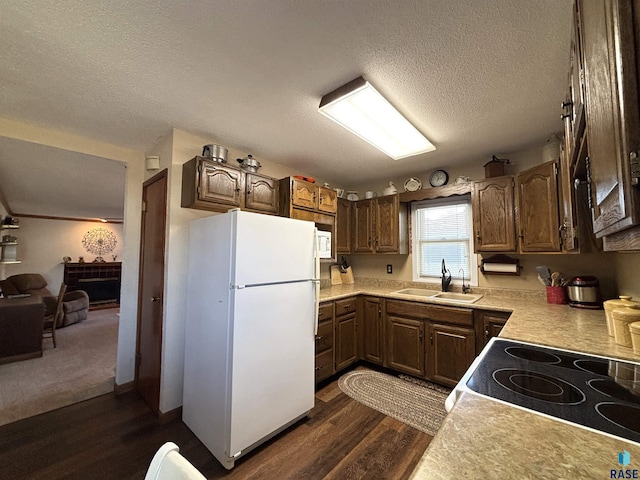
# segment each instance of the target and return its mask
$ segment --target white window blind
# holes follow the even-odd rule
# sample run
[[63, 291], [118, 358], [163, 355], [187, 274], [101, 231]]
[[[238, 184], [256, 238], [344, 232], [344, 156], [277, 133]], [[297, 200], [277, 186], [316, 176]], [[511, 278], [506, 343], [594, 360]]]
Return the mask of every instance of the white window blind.
[[471, 244], [471, 205], [466, 199], [460, 202], [434, 205], [424, 204], [415, 209], [415, 248], [414, 252], [417, 256], [418, 277], [442, 277], [442, 260], [444, 259], [447, 267], [453, 278], [462, 278], [461, 268], [465, 273], [467, 280], [471, 272], [470, 260]]

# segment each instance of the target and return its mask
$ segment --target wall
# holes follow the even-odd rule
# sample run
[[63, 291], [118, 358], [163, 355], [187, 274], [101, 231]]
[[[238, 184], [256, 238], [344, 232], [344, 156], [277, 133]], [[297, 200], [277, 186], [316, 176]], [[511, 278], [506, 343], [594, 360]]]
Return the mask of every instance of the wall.
[[640, 253], [615, 253], [614, 259], [616, 270], [617, 295], [630, 295], [636, 300], [640, 300]]
[[10, 233], [18, 238], [18, 257], [23, 263], [6, 265], [5, 272], [6, 276], [22, 273], [41, 273], [47, 281], [50, 290], [55, 293], [63, 280], [64, 268], [62, 262], [64, 256], [70, 256], [73, 262], [77, 262], [79, 257], [83, 256], [86, 262], [91, 262], [95, 259], [96, 255], [88, 253], [82, 245], [82, 239], [87, 232], [96, 228], [103, 228], [113, 233], [116, 237], [117, 244], [115, 250], [111, 253], [103, 255], [104, 261], [112, 261], [112, 255], [117, 255], [119, 261], [122, 257], [123, 247], [123, 224], [106, 224], [95, 222], [87, 222], [32, 218], [24, 217], [19, 219], [20, 223], [20, 228]]

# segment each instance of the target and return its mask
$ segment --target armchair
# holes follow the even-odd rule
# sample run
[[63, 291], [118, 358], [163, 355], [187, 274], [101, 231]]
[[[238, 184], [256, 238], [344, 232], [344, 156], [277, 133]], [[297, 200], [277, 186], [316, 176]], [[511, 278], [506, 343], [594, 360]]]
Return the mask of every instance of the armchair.
[[[5, 296], [28, 293], [28, 294], [41, 296], [45, 305], [45, 315], [49, 315], [54, 314], [57, 304], [57, 299], [48, 289], [46, 280], [41, 274], [28, 273], [14, 275], [0, 281], [0, 288]], [[86, 319], [88, 314], [89, 304], [89, 298], [87, 293], [81, 290], [77, 290], [68, 292], [64, 295], [62, 307], [62, 314], [58, 320], [56, 327], [58, 328], [77, 323]]]

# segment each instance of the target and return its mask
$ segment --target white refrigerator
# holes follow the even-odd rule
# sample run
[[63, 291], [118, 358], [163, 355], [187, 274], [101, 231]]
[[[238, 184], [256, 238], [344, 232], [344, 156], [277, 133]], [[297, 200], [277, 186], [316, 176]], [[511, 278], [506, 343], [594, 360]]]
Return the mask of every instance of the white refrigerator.
[[183, 405], [183, 421], [213, 454], [225, 468], [231, 469], [238, 458], [305, 416], [314, 405], [314, 357], [318, 296], [320, 286], [315, 225], [311, 222], [234, 210], [227, 213], [194, 220], [190, 225]]

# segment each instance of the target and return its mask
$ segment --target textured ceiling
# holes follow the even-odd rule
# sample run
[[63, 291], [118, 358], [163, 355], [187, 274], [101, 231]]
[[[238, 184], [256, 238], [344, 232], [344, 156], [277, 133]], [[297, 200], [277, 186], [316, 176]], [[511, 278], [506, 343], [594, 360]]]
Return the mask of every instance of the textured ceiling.
[[[3, 3], [0, 9], [0, 116], [145, 151], [172, 127], [197, 134], [337, 184], [372, 181], [453, 165], [542, 145], [550, 133], [561, 131], [559, 102], [564, 98], [568, 63], [572, 0], [218, 0], [156, 1], [41, 0]], [[438, 147], [435, 152], [394, 161], [316, 112], [322, 95], [361, 75], [372, 83]], [[5, 176], [7, 150], [24, 153], [20, 148], [4, 149], [0, 141], [0, 186], [11, 204], [12, 200]]]

